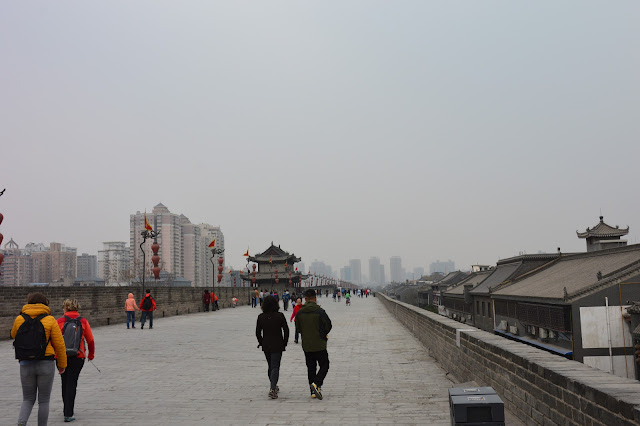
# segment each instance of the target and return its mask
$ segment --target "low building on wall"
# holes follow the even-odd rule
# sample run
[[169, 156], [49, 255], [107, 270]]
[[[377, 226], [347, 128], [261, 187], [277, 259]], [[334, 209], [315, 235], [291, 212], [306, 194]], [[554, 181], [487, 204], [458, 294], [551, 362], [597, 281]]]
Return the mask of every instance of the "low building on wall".
[[460, 271], [449, 272], [449, 273], [440, 279], [418, 289], [417, 296], [418, 304], [426, 304], [423, 307], [428, 305], [437, 306], [442, 313], [444, 308], [442, 305], [442, 296], [445, 291], [457, 284], [468, 276], [468, 273]]
[[576, 254], [563, 255], [534, 271], [520, 275], [492, 289], [490, 296], [495, 306], [494, 330], [497, 334], [532, 345], [622, 377], [634, 378], [634, 355], [631, 326], [625, 318], [625, 310], [640, 292], [640, 244]]
[[490, 293], [492, 289], [519, 276], [530, 272], [558, 258], [560, 254], [557, 253], [553, 254], [539, 254], [523, 255], [501, 260], [497, 263], [491, 274], [484, 280], [469, 291], [473, 305], [473, 326], [492, 333], [494, 328], [493, 319], [493, 310], [492, 301]]
[[257, 268], [255, 275], [247, 262], [247, 269], [245, 273], [238, 276], [239, 279], [249, 282], [255, 277], [255, 284], [251, 285], [260, 288], [269, 289], [280, 283], [287, 285], [291, 288], [300, 288], [302, 281], [308, 277], [308, 275], [303, 275], [303, 271], [298, 271], [294, 264], [302, 261], [301, 258], [297, 257], [293, 253], [289, 253], [277, 246], [277, 248], [271, 241], [271, 246], [262, 253], [248, 256], [246, 261], [255, 263]]
[[457, 284], [443, 293], [442, 298], [442, 304], [444, 307], [444, 315], [465, 323], [473, 324], [474, 316], [474, 308], [473, 299], [469, 291], [476, 287], [486, 279], [493, 271], [488, 269], [477, 272], [473, 272]]

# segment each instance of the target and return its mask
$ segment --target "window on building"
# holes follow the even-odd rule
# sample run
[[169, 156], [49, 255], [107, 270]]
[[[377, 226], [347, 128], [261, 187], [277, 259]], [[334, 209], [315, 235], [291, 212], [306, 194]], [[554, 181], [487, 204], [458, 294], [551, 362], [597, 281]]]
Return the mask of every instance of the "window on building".
[[488, 314], [489, 318], [492, 318], [492, 311], [491, 302], [488, 302]]
[[486, 316], [485, 309], [486, 303], [484, 302], [482, 302], [482, 316]]
[[479, 315], [480, 313], [480, 302], [478, 301], [476, 301], [476, 314]]

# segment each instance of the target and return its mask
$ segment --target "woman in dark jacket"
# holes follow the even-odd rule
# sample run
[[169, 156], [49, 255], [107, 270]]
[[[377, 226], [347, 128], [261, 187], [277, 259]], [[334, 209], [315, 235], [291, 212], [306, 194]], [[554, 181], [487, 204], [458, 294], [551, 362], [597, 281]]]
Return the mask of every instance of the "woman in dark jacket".
[[279, 310], [279, 305], [276, 299], [272, 296], [267, 296], [264, 300], [261, 307], [263, 312], [258, 316], [256, 328], [256, 336], [259, 344], [264, 352], [268, 365], [268, 376], [270, 380], [270, 390], [268, 396], [272, 399], [277, 399], [279, 389], [277, 385], [282, 354], [286, 347], [289, 337], [289, 329], [285, 317]]

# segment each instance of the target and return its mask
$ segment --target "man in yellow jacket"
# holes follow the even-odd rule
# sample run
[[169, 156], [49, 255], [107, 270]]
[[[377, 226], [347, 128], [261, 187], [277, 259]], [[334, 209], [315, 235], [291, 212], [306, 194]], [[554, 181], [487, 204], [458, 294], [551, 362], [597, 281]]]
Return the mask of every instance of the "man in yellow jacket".
[[10, 334], [12, 339], [18, 335], [21, 326], [29, 319], [37, 321], [37, 317], [44, 328], [47, 345], [43, 355], [33, 359], [21, 359], [18, 355], [18, 347], [16, 347], [16, 355], [20, 363], [20, 374], [23, 393], [23, 399], [18, 420], [18, 425], [26, 425], [37, 397], [39, 402], [38, 415], [38, 424], [47, 424], [49, 412], [49, 403], [55, 372], [56, 361], [59, 374], [64, 373], [67, 363], [66, 349], [62, 333], [55, 318], [50, 314], [49, 301], [42, 293], [32, 293], [27, 296], [27, 304], [23, 306], [21, 313], [15, 320]]

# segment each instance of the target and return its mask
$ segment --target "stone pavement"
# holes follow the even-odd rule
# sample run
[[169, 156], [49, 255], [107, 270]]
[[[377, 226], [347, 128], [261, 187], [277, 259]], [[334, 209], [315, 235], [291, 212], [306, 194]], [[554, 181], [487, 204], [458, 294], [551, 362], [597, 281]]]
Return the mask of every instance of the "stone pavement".
[[[389, 314], [376, 298], [354, 298], [351, 307], [323, 297], [317, 302], [325, 308], [333, 323], [328, 344], [330, 370], [323, 387], [324, 400], [312, 400], [309, 395], [303, 351], [293, 340], [294, 328], [292, 322], [290, 342], [283, 356], [279, 385], [281, 394], [277, 400], [268, 399], [267, 364], [255, 338], [255, 320], [260, 311], [246, 306], [209, 313], [201, 313], [155, 320], [153, 330], [128, 329], [122, 324], [95, 328], [96, 352], [95, 362], [101, 373], [87, 361], [80, 376], [74, 425], [109, 425], [134, 424], [143, 425], [334, 425], [348, 424], [387, 425], [450, 425], [447, 390], [453, 384], [416, 338]], [[0, 341], [0, 425], [15, 424], [22, 399], [18, 363], [14, 359], [12, 341]], [[48, 424], [63, 424], [60, 378], [55, 379]], [[28, 424], [37, 424], [37, 402]]]

